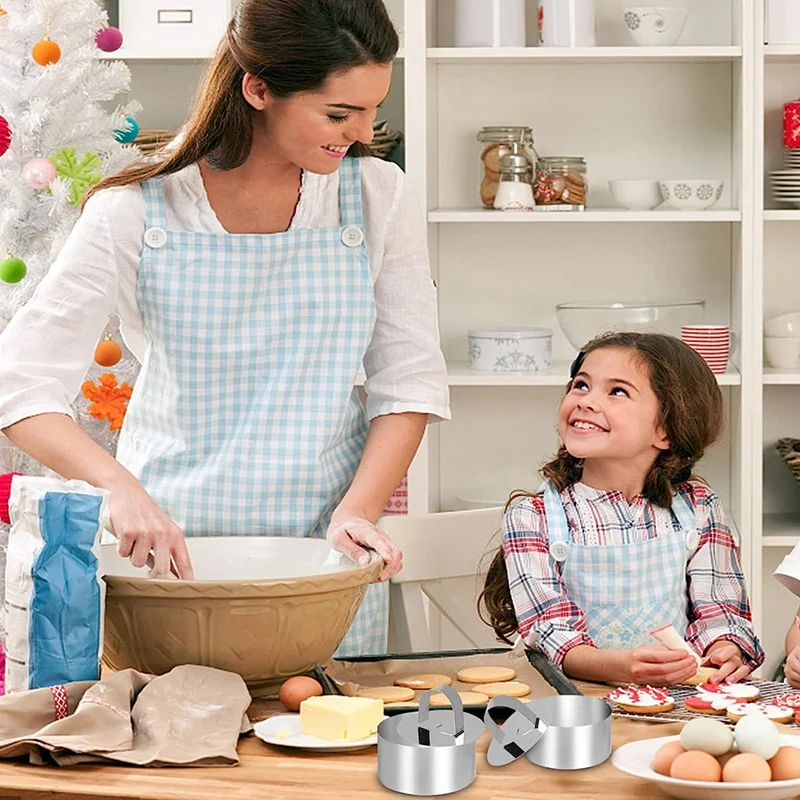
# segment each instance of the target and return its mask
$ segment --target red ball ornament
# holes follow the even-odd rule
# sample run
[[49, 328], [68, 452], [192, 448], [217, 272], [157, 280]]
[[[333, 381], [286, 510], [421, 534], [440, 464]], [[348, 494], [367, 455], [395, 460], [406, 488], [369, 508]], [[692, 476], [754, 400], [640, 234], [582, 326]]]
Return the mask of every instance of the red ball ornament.
[[123, 36], [121, 31], [117, 27], [109, 26], [99, 30], [96, 34], [95, 39], [96, 44], [99, 49], [104, 52], [113, 52], [119, 49], [123, 43]]
[[61, 57], [61, 50], [58, 44], [47, 37], [36, 44], [32, 50], [32, 57], [37, 64], [44, 67], [48, 65], [57, 63]]
[[0, 116], [0, 156], [6, 153], [10, 146], [11, 140], [11, 131], [8, 122], [4, 117]]

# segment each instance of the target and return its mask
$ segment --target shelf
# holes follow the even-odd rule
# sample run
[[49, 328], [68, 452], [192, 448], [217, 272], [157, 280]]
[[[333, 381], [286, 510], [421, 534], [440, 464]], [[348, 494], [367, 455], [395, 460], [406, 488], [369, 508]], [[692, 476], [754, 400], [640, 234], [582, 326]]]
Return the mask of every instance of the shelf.
[[800, 45], [764, 45], [764, 54], [765, 60], [774, 62], [800, 60]]
[[[190, 48], [185, 47], [164, 51], [160, 50], [130, 49], [122, 48], [112, 53], [100, 53], [96, 57], [103, 60], [120, 60], [142, 62], [180, 62], [204, 60], [210, 60], [215, 55], [215, 48], [203, 47]], [[404, 52], [401, 48], [396, 57], [398, 59], [404, 59]]]
[[793, 370], [778, 369], [769, 367], [765, 367], [762, 379], [763, 385], [800, 385], [800, 370], [791, 371]]
[[763, 515], [762, 532], [762, 545], [768, 547], [794, 547], [800, 540], [800, 513], [773, 513]]
[[787, 222], [792, 221], [800, 221], [800, 209], [766, 209], [763, 216], [765, 221], [783, 221]]
[[442, 223], [546, 223], [637, 222], [654, 223], [677, 222], [741, 222], [742, 215], [740, 211], [731, 209], [723, 209], [694, 212], [673, 210], [631, 211], [619, 208], [594, 208], [583, 211], [563, 212], [503, 212], [486, 209], [464, 208], [466, 209], [435, 209], [429, 212], [428, 217], [429, 222]]
[[732, 62], [742, 57], [742, 48], [733, 46], [655, 47], [649, 48], [632, 46], [628, 47], [562, 48], [555, 47], [499, 48], [429, 48], [427, 52], [428, 59], [439, 63], [474, 64], [498, 63], [503, 64], [568, 63], [673, 62], [704, 62], [711, 61]]

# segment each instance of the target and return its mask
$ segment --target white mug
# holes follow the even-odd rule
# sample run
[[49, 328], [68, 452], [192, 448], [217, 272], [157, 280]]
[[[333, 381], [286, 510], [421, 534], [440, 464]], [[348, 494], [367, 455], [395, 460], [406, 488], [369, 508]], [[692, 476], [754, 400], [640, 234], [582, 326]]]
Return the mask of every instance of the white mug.
[[767, 0], [765, 37], [768, 44], [800, 44], [800, 3], [796, 0]]
[[584, 47], [592, 47], [596, 45], [595, 24], [595, 0], [539, 0], [539, 16], [540, 42], [541, 46]]
[[526, 21], [525, 17], [526, 5], [525, 0], [456, 0], [455, 11], [455, 46], [460, 47], [526, 47]]

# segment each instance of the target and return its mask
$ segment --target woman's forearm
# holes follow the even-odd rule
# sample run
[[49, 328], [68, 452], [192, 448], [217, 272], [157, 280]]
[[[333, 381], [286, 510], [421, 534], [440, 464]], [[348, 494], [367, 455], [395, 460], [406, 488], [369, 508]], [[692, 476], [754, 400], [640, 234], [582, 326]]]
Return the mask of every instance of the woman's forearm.
[[96, 443], [67, 415], [59, 413], [46, 413], [26, 418], [5, 428], [3, 432], [13, 444], [45, 466], [67, 479], [79, 479], [99, 488], [110, 489], [123, 483], [136, 481], [132, 474], [112, 456]]
[[354, 480], [340, 505], [341, 509], [374, 523], [380, 515], [386, 503], [401, 481], [414, 457], [424, 434], [427, 418], [426, 414], [408, 412], [377, 417], [371, 423], [364, 451]]
[[602, 650], [588, 645], [579, 645], [570, 649], [565, 655], [562, 666], [563, 670], [568, 676], [581, 680], [610, 683], [615, 682], [624, 682], [629, 680], [624, 659], [625, 653], [621, 651]]

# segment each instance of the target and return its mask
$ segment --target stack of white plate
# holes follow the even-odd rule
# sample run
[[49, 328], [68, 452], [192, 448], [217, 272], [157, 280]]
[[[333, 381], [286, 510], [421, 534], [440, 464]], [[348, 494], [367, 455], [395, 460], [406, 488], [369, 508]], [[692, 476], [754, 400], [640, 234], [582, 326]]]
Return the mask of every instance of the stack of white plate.
[[777, 202], [794, 206], [800, 207], [800, 149], [793, 149], [785, 148], [784, 153], [784, 169], [770, 172], [769, 176], [773, 197]]

